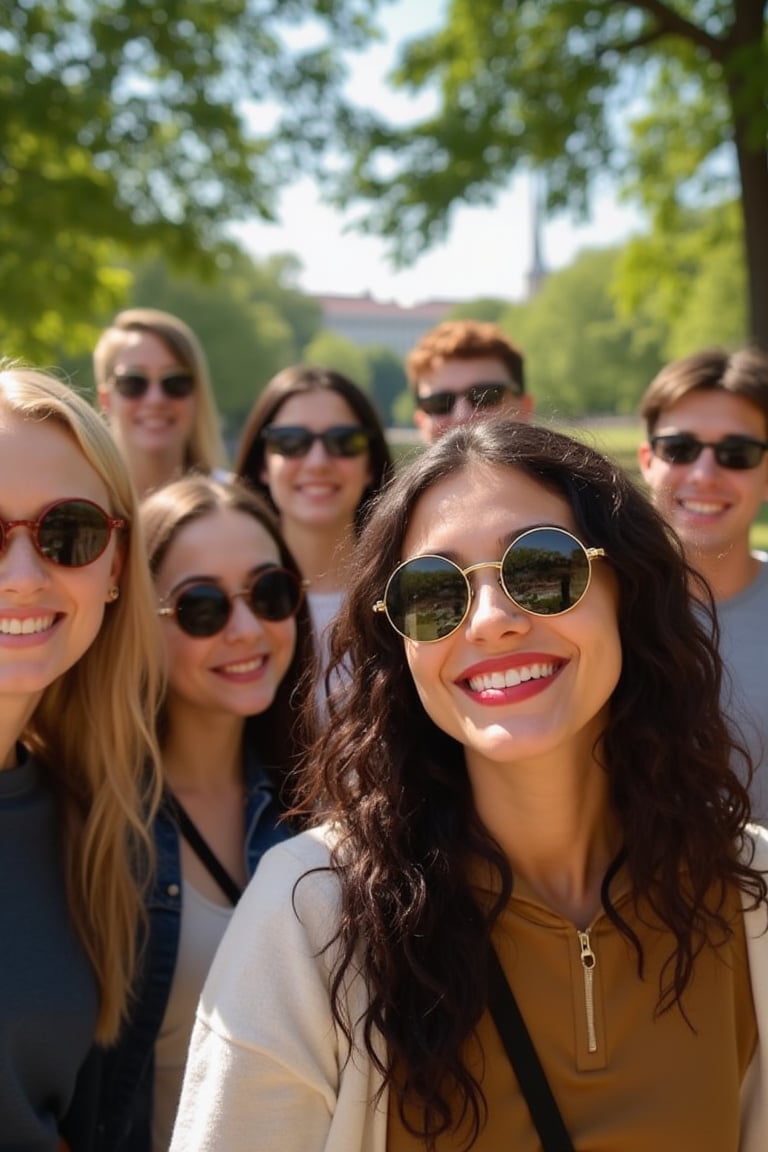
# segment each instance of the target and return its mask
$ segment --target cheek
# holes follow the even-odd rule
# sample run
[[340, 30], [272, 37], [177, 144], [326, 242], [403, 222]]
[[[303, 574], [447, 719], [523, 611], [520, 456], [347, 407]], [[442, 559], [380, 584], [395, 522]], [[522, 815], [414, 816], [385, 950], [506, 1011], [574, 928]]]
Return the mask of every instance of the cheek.
[[281, 681], [287, 672], [293, 658], [296, 644], [297, 635], [295, 618], [272, 626], [273, 634], [273, 647], [276, 675]]

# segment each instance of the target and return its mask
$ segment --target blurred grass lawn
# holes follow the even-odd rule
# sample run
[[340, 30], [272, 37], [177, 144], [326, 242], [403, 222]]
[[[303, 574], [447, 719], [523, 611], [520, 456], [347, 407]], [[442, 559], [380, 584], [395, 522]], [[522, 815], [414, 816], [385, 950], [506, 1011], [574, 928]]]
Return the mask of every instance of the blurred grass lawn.
[[[608, 419], [591, 421], [587, 420], [570, 425], [558, 425], [561, 430], [583, 440], [614, 459], [635, 478], [642, 483], [637, 462], [637, 448], [644, 435], [643, 423], [633, 419], [620, 420]], [[411, 434], [401, 438], [395, 430], [389, 439], [396, 460], [404, 462], [419, 451], [420, 447]], [[768, 551], [768, 503], [764, 503], [760, 516], [753, 527], [752, 546]]]

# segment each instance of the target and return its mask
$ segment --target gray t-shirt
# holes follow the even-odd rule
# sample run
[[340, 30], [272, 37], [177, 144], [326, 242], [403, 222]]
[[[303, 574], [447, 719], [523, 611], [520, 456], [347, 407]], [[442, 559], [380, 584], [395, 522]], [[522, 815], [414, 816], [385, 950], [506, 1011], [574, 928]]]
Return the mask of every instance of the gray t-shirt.
[[733, 597], [717, 602], [717, 611], [720, 628], [720, 650], [725, 668], [722, 699], [723, 708], [752, 755], [756, 767], [751, 789], [754, 819], [768, 825], [768, 556], [760, 555], [760, 572], [748, 587]]
[[30, 758], [16, 768], [0, 771], [0, 1149], [4, 1152], [55, 1152], [58, 1146], [57, 1125], [71, 1102], [76, 1076], [93, 1040], [98, 1008], [98, 991], [94, 973], [70, 918], [66, 899], [56, 807], [39, 765]]

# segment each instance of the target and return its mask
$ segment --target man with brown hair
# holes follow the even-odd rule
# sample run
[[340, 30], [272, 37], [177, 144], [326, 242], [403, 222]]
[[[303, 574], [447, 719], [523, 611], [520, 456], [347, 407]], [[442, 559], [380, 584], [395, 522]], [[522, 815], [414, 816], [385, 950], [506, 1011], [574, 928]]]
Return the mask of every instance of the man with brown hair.
[[425, 443], [432, 443], [447, 430], [476, 416], [502, 415], [527, 421], [532, 410], [531, 397], [525, 394], [523, 354], [495, 324], [472, 320], [444, 321], [424, 335], [406, 358], [406, 374], [416, 400], [415, 423]]
[[[731, 353], [711, 348], [669, 363], [653, 380], [640, 403], [648, 434], [639, 451], [640, 467], [660, 512], [680, 538], [689, 564], [706, 578], [715, 598], [720, 632], [720, 650], [725, 667], [723, 705], [751, 752], [757, 770], [751, 789], [756, 818], [768, 823], [768, 556], [750, 549], [750, 532], [768, 492], [768, 355], [754, 348]], [[693, 584], [693, 595], [703, 595]]]

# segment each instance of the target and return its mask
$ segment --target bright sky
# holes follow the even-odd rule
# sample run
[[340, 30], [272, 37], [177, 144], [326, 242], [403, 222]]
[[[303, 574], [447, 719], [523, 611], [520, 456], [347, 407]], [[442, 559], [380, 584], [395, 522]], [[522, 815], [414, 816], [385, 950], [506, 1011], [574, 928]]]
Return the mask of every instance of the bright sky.
[[[429, 249], [409, 268], [395, 272], [384, 241], [345, 230], [345, 216], [323, 204], [314, 182], [304, 178], [285, 190], [279, 205], [280, 225], [272, 225], [257, 221], [236, 227], [237, 236], [258, 260], [283, 251], [297, 254], [303, 266], [299, 285], [306, 293], [355, 295], [368, 293], [380, 301], [394, 300], [405, 306], [433, 298], [464, 300], [485, 296], [513, 299], [523, 298], [532, 259], [532, 190], [525, 174], [515, 177], [492, 207], [459, 207], [453, 211], [448, 240]], [[365, 53], [353, 65], [350, 89], [358, 103], [379, 103], [384, 95], [392, 119], [426, 110], [427, 104], [415, 105], [406, 96], [393, 96], [382, 80], [393, 63], [397, 42], [435, 27], [443, 4], [432, 0], [397, 0], [383, 8], [380, 19], [388, 40]], [[544, 265], [552, 270], [568, 264], [579, 249], [620, 241], [639, 226], [636, 213], [619, 206], [608, 192], [596, 198], [591, 222], [578, 226], [566, 216], [546, 221], [541, 235]]]

